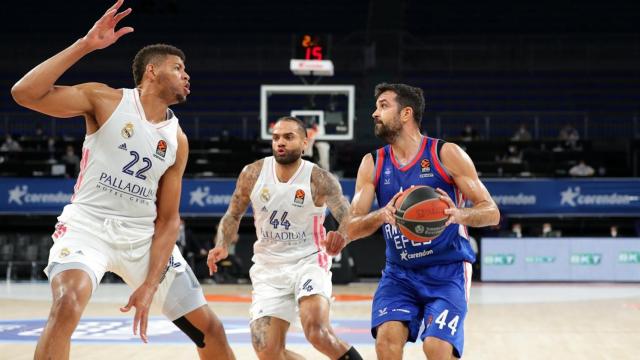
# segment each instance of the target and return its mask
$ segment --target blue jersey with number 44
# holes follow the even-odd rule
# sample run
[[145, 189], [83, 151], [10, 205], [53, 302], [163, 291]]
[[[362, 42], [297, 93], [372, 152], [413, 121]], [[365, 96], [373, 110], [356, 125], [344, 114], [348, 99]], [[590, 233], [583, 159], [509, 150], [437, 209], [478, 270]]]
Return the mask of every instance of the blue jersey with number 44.
[[[376, 151], [375, 162], [375, 177], [376, 195], [379, 206], [385, 206], [395, 194], [412, 186], [427, 185], [435, 189], [439, 188], [445, 191], [458, 207], [463, 207], [465, 199], [440, 161], [438, 155], [440, 147], [437, 143], [444, 144], [442, 140], [427, 137], [423, 137], [419, 151], [409, 164], [403, 166], [398, 163], [394, 155], [392, 147], [388, 145]], [[408, 239], [396, 227], [386, 223], [382, 227], [382, 232], [386, 242], [386, 257], [387, 261], [399, 266], [409, 268], [422, 268], [426, 266], [452, 263], [461, 261], [474, 262], [476, 257], [469, 243], [466, 226], [455, 224], [451, 224], [437, 237], [427, 242], [415, 242]]]

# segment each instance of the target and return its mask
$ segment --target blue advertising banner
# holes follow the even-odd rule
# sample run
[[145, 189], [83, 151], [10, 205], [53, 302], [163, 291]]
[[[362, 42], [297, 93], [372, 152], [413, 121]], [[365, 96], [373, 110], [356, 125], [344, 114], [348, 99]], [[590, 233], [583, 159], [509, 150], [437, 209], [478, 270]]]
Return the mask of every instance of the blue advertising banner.
[[[235, 181], [227, 179], [213, 180], [184, 180], [183, 185], [180, 211], [185, 215], [223, 215], [226, 211], [235, 187]], [[350, 202], [355, 189], [355, 179], [341, 180], [343, 192]], [[250, 206], [246, 214], [251, 214], [252, 210]]]
[[45, 179], [39, 178], [0, 178], [0, 213], [49, 214], [57, 214], [61, 212], [64, 205], [68, 204], [72, 196], [75, 180], [52, 178]]
[[640, 179], [599, 179], [577, 180], [564, 179], [514, 180], [483, 180], [503, 214], [510, 215], [545, 216], [553, 215], [574, 216], [604, 215], [611, 216], [640, 216]]
[[[76, 180], [51, 178], [13, 178], [5, 177], [0, 179], [0, 213], [21, 214], [57, 214], [61, 212], [64, 206], [70, 202]], [[235, 180], [231, 179], [185, 179], [183, 182], [180, 209], [181, 213], [185, 215], [219, 216], [225, 213], [229, 204], [232, 194], [235, 188]], [[341, 181], [345, 195], [350, 201], [355, 188], [355, 180], [349, 179]], [[251, 214], [250, 207], [247, 214]]]
[[[556, 215], [569, 216], [640, 216], [640, 179], [610, 179], [568, 180], [541, 179], [537, 180], [502, 180], [489, 179], [483, 180], [504, 216], [552, 216]], [[75, 180], [50, 178], [0, 178], [0, 213], [51, 214], [59, 213], [70, 198], [73, 191]], [[183, 184], [180, 210], [185, 215], [215, 216], [224, 214], [228, 206], [235, 184], [235, 179], [184, 179]], [[355, 189], [355, 180], [345, 179], [340, 181], [346, 197], [351, 200]]]

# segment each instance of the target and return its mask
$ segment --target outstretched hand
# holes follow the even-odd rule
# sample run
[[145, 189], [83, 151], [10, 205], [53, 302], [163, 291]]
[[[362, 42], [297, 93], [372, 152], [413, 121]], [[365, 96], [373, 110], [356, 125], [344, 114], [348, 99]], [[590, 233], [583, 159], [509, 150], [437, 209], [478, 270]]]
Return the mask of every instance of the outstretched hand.
[[213, 273], [217, 272], [218, 268], [216, 263], [228, 257], [228, 251], [225, 247], [221, 246], [219, 247], [217, 246], [210, 250], [208, 254], [207, 263], [209, 270], [210, 275], [213, 275]]
[[131, 7], [119, 13], [117, 12], [124, 0], [117, 0], [115, 4], [107, 10], [103, 16], [98, 20], [85, 36], [84, 39], [88, 45], [93, 49], [102, 49], [107, 47], [116, 42], [121, 36], [134, 31], [133, 27], [123, 27], [116, 31], [115, 28], [118, 23], [125, 17], [131, 13]]

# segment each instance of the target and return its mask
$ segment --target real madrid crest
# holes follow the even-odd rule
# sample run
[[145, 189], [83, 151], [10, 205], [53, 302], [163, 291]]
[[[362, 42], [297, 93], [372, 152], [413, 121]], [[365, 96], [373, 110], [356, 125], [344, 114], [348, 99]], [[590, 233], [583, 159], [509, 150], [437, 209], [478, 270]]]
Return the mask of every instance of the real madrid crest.
[[268, 188], [267, 187], [263, 187], [260, 194], [260, 199], [264, 202], [268, 202], [270, 199], [270, 193]]
[[125, 124], [126, 125], [122, 128], [121, 133], [122, 137], [126, 139], [130, 138], [133, 136], [134, 132], [134, 125], [130, 122], [129, 122]]
[[63, 258], [69, 255], [70, 255], [70, 250], [68, 248], [64, 248], [62, 249], [61, 249], [59, 254], [59, 258]]

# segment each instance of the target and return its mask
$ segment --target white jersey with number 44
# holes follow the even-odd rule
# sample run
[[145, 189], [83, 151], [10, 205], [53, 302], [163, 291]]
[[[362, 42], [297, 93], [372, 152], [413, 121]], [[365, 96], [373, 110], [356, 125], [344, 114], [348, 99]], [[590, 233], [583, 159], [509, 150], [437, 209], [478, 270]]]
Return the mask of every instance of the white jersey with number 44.
[[316, 207], [311, 192], [311, 175], [314, 164], [310, 162], [303, 160], [300, 166], [288, 182], [280, 182], [275, 173], [275, 158], [271, 156], [264, 159], [261, 172], [251, 193], [250, 197], [253, 209], [257, 240], [254, 246], [253, 262], [257, 264], [294, 264], [303, 258], [312, 257], [318, 261], [318, 265], [326, 269], [330, 267], [331, 259], [320, 246], [320, 239], [327, 235], [323, 225], [326, 206]]

